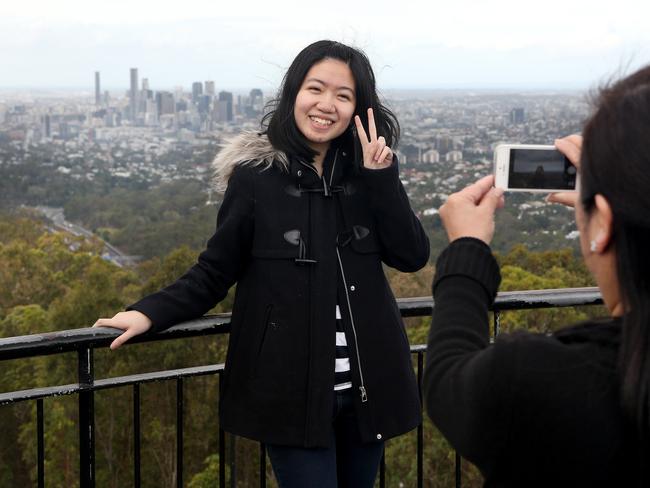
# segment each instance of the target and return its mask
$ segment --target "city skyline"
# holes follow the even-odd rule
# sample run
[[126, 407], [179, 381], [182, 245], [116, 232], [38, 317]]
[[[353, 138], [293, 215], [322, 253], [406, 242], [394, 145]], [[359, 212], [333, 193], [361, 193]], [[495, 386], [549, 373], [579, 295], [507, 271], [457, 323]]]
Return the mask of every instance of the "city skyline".
[[620, 0], [614, 7], [611, 2], [578, 0], [570, 3], [552, 0], [533, 10], [523, 11], [520, 1], [498, 0], [487, 2], [464, 0], [438, 5], [407, 0], [396, 9], [394, 3], [383, 0], [367, 5], [336, 1], [323, 5], [307, 5], [297, 9], [286, 0], [271, 2], [250, 0], [244, 4], [218, 4], [204, 0], [187, 0], [182, 7], [166, 0], [130, 2], [118, 0], [109, 7], [96, 1], [66, 0], [56, 5], [39, 0], [0, 4], [0, 58], [3, 63], [0, 88], [46, 88], [93, 89], [93, 72], [102, 72], [102, 86], [109, 90], [129, 90], [127, 71], [135, 66], [160, 89], [191, 86], [194, 81], [214, 80], [217, 86], [231, 91], [257, 87], [267, 91], [277, 88], [288, 65], [300, 49], [316, 39], [331, 38], [360, 47], [370, 56], [381, 89], [586, 89], [624, 71], [628, 71], [650, 61], [650, 34], [644, 22], [650, 15], [650, 5], [640, 0]]

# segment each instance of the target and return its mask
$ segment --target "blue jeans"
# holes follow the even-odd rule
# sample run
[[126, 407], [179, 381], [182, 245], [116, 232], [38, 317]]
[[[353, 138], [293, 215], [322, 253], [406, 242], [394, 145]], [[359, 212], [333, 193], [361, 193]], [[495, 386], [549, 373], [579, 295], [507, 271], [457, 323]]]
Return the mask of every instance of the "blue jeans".
[[353, 404], [352, 389], [334, 392], [335, 397], [331, 437], [332, 435], [331, 448], [307, 448], [267, 445], [267, 451], [277, 480], [281, 488], [373, 488], [384, 447], [384, 442], [362, 443], [361, 441]]

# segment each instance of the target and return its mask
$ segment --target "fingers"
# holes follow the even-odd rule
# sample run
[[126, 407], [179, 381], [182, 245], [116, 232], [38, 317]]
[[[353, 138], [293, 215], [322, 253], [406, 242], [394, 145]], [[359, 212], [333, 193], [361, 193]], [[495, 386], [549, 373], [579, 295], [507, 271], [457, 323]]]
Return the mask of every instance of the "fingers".
[[377, 161], [379, 165], [385, 166], [391, 163], [392, 163], [393, 157], [393, 153], [389, 146], [388, 148], [386, 145], [382, 151]]
[[374, 161], [377, 162], [383, 161], [384, 160], [380, 157], [386, 146], [386, 142], [384, 137], [382, 136], [378, 138], [377, 143], [377, 148], [373, 157]]
[[100, 318], [94, 323], [92, 327], [111, 327], [120, 329], [125, 330], [128, 326], [128, 325], [117, 321], [113, 318], [109, 319], [105, 318]]
[[134, 329], [127, 329], [126, 331], [117, 338], [111, 343], [110, 348], [112, 350], [114, 350], [118, 348], [127, 341], [134, 336], [138, 334], [138, 332], [135, 332]]
[[494, 179], [494, 175], [489, 175], [482, 178], [473, 184], [460, 191], [459, 194], [469, 198], [475, 203], [480, 202], [486, 194], [493, 187]]
[[557, 203], [565, 205], [569, 207], [574, 208], [577, 202], [578, 196], [577, 192], [561, 192], [557, 193], [552, 193], [547, 196], [546, 201], [552, 203]]
[[560, 139], [556, 139], [555, 144], [556, 148], [568, 158], [571, 163], [579, 169], [582, 144], [582, 136], [574, 134]]
[[368, 108], [367, 112], [369, 128], [370, 142], [376, 141], [378, 139], [377, 136], [377, 132], [374, 117], [374, 113], [372, 108]]
[[364, 147], [369, 144], [368, 136], [367, 135], [361, 121], [360, 117], [357, 114], [354, 119], [358, 137], [361, 143], [362, 147]]
[[492, 187], [488, 191], [483, 197], [480, 202], [479, 207], [485, 208], [489, 212], [493, 214], [497, 208], [502, 208], [504, 204], [504, 196], [503, 198], [504, 191], [502, 188], [498, 188]]

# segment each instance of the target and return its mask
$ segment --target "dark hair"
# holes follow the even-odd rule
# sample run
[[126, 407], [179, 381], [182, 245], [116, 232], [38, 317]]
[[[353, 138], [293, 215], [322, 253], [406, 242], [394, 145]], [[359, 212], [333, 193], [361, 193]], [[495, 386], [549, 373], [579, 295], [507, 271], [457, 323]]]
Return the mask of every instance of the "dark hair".
[[[368, 128], [367, 109], [373, 108], [377, 132], [385, 138], [387, 145], [393, 149], [397, 147], [400, 131], [399, 124], [394, 114], [380, 102], [376, 89], [375, 76], [367, 56], [361, 51], [338, 42], [326, 40], [322, 40], [313, 43], [303, 49], [295, 58], [286, 72], [276, 98], [269, 105], [270, 111], [262, 118], [262, 129], [267, 135], [272, 145], [277, 149], [311, 162], [316, 154], [296, 125], [294, 115], [294, 108], [296, 97], [305, 77], [313, 65], [326, 59], [340, 60], [348, 65], [352, 73], [355, 83], [356, 103], [354, 115], [359, 115], [364, 126]], [[354, 122], [341, 137], [350, 137], [354, 132]], [[359, 141], [354, 136], [354, 144]]]
[[638, 437], [641, 486], [648, 486], [650, 475], [647, 465], [650, 453], [650, 65], [601, 90], [596, 100], [596, 110], [585, 126], [581, 163], [582, 204], [588, 214], [593, 209], [595, 194], [602, 194], [610, 204], [613, 214], [613, 244], [615, 248], [618, 279], [624, 313], [619, 361], [622, 384], [622, 406], [629, 419], [635, 424]]

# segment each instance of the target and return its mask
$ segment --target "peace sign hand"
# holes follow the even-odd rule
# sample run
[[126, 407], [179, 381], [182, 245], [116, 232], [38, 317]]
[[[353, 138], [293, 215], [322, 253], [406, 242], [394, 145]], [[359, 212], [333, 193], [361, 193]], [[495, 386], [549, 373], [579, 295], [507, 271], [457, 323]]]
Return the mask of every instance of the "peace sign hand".
[[363, 164], [365, 168], [372, 169], [380, 169], [385, 168], [391, 165], [393, 160], [393, 153], [390, 147], [386, 146], [386, 141], [383, 136], [377, 137], [377, 132], [372, 108], [368, 108], [368, 119], [370, 138], [366, 132], [359, 116], [355, 116], [355, 123], [359, 139], [362, 147], [363, 155]]

